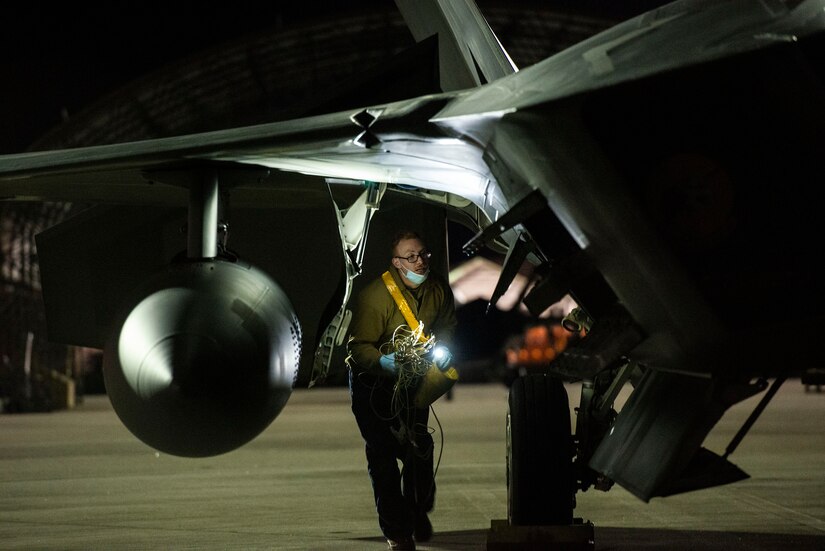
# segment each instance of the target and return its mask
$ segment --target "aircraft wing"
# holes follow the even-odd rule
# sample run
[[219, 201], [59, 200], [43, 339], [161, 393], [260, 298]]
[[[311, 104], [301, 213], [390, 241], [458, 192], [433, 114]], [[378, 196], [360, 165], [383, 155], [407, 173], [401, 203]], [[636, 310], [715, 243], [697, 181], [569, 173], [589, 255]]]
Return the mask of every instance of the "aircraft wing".
[[[496, 80], [480, 86], [291, 121], [143, 142], [0, 157], [0, 195], [10, 199], [63, 200], [187, 206], [189, 213], [187, 261], [177, 264], [125, 308], [124, 335], [133, 313], [139, 321], [151, 319], [154, 307], [174, 313], [187, 323], [196, 314], [225, 310], [226, 325], [237, 318], [255, 343], [278, 342], [270, 351], [279, 373], [292, 373], [299, 334], [291, 307], [266, 279], [220, 257], [213, 236], [221, 193], [228, 192], [233, 205], [301, 204], [301, 194], [329, 201], [329, 182], [381, 183], [407, 206], [417, 201], [462, 214], [479, 232], [465, 247], [468, 252], [503, 243], [509, 248], [497, 294], [504, 294], [522, 261], [533, 262], [540, 277], [523, 302], [536, 314], [570, 293], [580, 307], [590, 333], [548, 366], [553, 377], [589, 381], [593, 393], [580, 408], [579, 483], [585, 488], [607, 477], [644, 499], [721, 483], [743, 476], [723, 459], [696, 450], [729, 405], [765, 388], [752, 377], [783, 377], [800, 371], [818, 356], [817, 338], [824, 327], [825, 288], [814, 270], [824, 251], [817, 232], [821, 199], [809, 175], [818, 173], [825, 129], [822, 63], [825, 1], [729, 2], [678, 1], [633, 19], [531, 67], [514, 72], [479, 63]], [[213, 340], [198, 338], [198, 323], [176, 338], [159, 339], [116, 385], [140, 397], [169, 400], [163, 385], [178, 378], [166, 357], [206, 363], [216, 381], [226, 357]], [[637, 387], [619, 415], [609, 409], [617, 387], [629, 380]], [[182, 280], [213, 299], [213, 309], [203, 311], [190, 292], [171, 292]], [[544, 447], [538, 453], [516, 452], [541, 473]], [[236, 277], [251, 294], [235, 300], [229, 292]], [[549, 399], [531, 403], [528, 394], [514, 399], [542, 411]], [[141, 407], [129, 405], [124, 415], [133, 423]], [[514, 498], [529, 510], [539, 497]], [[272, 412], [283, 407], [260, 398]], [[794, 345], [780, 344], [792, 330]], [[276, 237], [290, 240], [289, 227]]]
[[[237, 164], [276, 168], [286, 172], [278, 183], [268, 182], [257, 185], [255, 175], [240, 182], [228, 181], [227, 185], [242, 194], [241, 190], [276, 188], [293, 173], [388, 182], [420, 186], [424, 184], [443, 189], [450, 173], [472, 173], [484, 170], [468, 151], [466, 145], [443, 135], [419, 136], [413, 129], [426, 126], [428, 117], [441, 106], [447, 98], [435, 96], [373, 108], [250, 127], [194, 135], [58, 151], [38, 152], [2, 156], [2, 196], [7, 200], [61, 200], [121, 203], [186, 203], [185, 182], [163, 181], [163, 174], [207, 164]], [[423, 137], [429, 143], [439, 143], [439, 154], [430, 158], [417, 158], [414, 142]], [[378, 148], [367, 142], [379, 129], [388, 145]], [[466, 190], [478, 196], [471, 185]]]

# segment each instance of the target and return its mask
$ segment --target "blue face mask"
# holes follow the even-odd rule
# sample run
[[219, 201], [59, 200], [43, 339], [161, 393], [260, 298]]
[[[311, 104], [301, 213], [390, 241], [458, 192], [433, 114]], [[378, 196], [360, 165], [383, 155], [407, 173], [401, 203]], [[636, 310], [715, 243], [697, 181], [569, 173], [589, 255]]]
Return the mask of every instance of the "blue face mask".
[[424, 282], [426, 280], [429, 273], [429, 269], [423, 274], [419, 274], [405, 268], [406, 273], [402, 274], [412, 283], [417, 286]]

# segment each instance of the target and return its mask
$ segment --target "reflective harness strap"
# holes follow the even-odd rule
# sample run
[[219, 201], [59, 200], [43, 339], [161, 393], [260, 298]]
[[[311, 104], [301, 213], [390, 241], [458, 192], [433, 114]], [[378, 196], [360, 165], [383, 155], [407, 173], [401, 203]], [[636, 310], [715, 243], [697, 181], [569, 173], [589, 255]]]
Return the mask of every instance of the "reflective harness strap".
[[[414, 400], [415, 408], [427, 408], [454, 385], [459, 377], [457, 370], [453, 367], [449, 367], [446, 371], [442, 371], [432, 362], [418, 384]], [[407, 302], [395, 282], [390, 272], [382, 273], [382, 278], [388, 290], [395, 301], [408, 324], [413, 331], [417, 330], [419, 323], [414, 316]], [[423, 342], [429, 340], [423, 334], [419, 336], [419, 340]]]
[[[390, 294], [393, 298], [398, 306], [398, 307], [409, 326], [413, 331], [417, 330], [419, 323], [413, 314], [407, 302], [395, 282], [390, 272], [387, 271], [382, 274], [382, 278]], [[425, 342], [428, 338], [422, 333], [419, 338], [420, 341]]]

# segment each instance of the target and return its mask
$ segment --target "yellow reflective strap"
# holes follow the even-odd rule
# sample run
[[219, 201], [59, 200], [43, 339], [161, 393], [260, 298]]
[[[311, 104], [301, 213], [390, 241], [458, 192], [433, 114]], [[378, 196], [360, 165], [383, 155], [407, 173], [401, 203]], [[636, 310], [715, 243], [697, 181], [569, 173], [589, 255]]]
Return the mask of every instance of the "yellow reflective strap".
[[[413, 314], [408, 304], [394, 280], [390, 272], [387, 271], [382, 274], [382, 278], [389, 292], [395, 301], [408, 324], [410, 328], [414, 331], [418, 328], [418, 321]], [[423, 342], [428, 339], [422, 334], [419, 339]]]

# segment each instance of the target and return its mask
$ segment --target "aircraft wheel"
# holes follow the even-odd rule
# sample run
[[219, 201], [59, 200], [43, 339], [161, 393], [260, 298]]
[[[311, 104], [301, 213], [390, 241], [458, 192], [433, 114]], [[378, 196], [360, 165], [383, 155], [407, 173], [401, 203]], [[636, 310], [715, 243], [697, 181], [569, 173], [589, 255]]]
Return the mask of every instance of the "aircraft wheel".
[[508, 520], [511, 525], [568, 525], [572, 523], [575, 494], [575, 482], [573, 472], [573, 454], [568, 397], [562, 381], [543, 375], [528, 375], [516, 379], [510, 389], [507, 419], [507, 464]]

